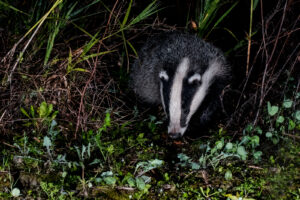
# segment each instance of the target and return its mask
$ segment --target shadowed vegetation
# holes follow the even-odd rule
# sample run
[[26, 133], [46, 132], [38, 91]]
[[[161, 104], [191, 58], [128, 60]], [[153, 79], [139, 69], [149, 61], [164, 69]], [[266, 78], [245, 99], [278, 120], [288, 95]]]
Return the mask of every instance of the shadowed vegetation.
[[[15, 197], [33, 199], [80, 199], [84, 198], [115, 199], [272, 199], [300, 199], [299, 151], [300, 110], [299, 53], [299, 1], [237, 1], [200, 0], [196, 1], [120, 1], [96, 0], [16, 1], [0, 0], [0, 161], [0, 199], [6, 199]], [[219, 47], [225, 52], [232, 67], [233, 75], [232, 84], [227, 86], [222, 93], [222, 109], [219, 117], [201, 133], [190, 134], [179, 140], [172, 140], [167, 137], [165, 120], [162, 107], [152, 108], [138, 102], [128, 87], [128, 74], [132, 62], [138, 55], [138, 50], [149, 36], [173, 30], [195, 34]]]

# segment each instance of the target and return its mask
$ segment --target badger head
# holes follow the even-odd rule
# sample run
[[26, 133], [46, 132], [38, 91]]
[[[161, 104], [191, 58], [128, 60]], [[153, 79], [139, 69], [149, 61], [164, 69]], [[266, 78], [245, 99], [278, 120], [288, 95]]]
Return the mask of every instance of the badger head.
[[169, 67], [163, 67], [159, 73], [161, 102], [168, 119], [168, 133], [170, 137], [174, 139], [183, 136], [188, 127], [190, 121], [192, 117], [198, 109], [203, 101], [208, 92], [210, 86], [215, 79], [225, 74], [226, 70], [221, 60], [215, 59], [209, 62], [206, 67], [194, 66], [188, 57], [186, 57], [181, 60], [177, 66]]

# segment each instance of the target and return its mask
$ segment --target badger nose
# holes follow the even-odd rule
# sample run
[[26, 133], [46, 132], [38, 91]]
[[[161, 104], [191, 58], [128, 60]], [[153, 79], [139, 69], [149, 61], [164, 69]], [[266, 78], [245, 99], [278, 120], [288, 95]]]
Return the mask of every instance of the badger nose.
[[173, 139], [177, 139], [177, 138], [181, 137], [181, 133], [177, 132], [173, 133], [169, 133], [169, 137]]

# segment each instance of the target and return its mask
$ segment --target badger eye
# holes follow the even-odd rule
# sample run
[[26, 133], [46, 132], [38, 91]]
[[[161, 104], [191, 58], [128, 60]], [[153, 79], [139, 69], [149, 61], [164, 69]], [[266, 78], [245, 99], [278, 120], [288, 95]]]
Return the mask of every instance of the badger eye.
[[162, 80], [168, 81], [169, 77], [167, 73], [165, 72], [167, 71], [161, 71], [159, 74], [159, 78]]
[[189, 84], [198, 83], [201, 81], [201, 75], [197, 73], [188, 78], [188, 82]]

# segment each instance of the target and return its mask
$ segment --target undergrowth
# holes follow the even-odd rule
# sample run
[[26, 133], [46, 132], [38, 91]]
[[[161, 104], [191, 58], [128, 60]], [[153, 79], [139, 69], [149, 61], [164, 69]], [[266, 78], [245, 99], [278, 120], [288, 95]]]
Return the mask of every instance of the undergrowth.
[[[216, 0], [192, 2], [178, 1], [177, 5], [160, 1], [107, 1], [103, 0], [83, 1], [5, 1], [0, 1], [0, 77], [1, 81], [0, 90], [0, 161], [0, 198], [57, 199], [80, 199], [84, 198], [113, 199], [267, 199], [300, 199], [299, 148], [300, 115], [299, 104], [299, 71], [296, 67], [299, 57], [299, 45], [295, 36], [299, 19], [294, 14], [297, 2], [280, 1], [270, 4], [255, 0], [247, 2], [235, 1], [220, 2]], [[166, 135], [165, 120], [160, 109], [150, 108], [138, 104], [127, 87], [131, 61], [137, 56], [137, 49], [150, 35], [171, 30], [189, 31], [213, 43], [220, 38], [224, 41], [222, 48], [231, 60], [234, 78], [232, 85], [227, 87], [222, 94], [224, 119], [216, 122], [204, 133], [196, 138], [186, 137], [180, 140], [169, 140]], [[165, 21], [163, 11], [174, 9], [175, 16], [185, 19], [186, 23], [176, 26]], [[244, 16], [244, 12], [250, 13], [243, 20], [245, 27], [238, 27], [239, 16]]]

